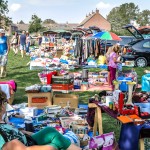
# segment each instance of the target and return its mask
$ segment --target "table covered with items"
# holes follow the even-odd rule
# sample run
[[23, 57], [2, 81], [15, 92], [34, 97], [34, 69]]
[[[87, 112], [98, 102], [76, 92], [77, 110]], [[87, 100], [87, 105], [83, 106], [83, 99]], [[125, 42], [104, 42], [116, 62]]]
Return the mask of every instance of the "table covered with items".
[[144, 144], [144, 138], [149, 138], [150, 136], [150, 123], [149, 119], [150, 117], [149, 104], [150, 100], [150, 96], [148, 93], [142, 92], [138, 92], [138, 93], [133, 91], [136, 84], [136, 82], [127, 81], [127, 87], [128, 91], [121, 91], [119, 88], [120, 81], [114, 81], [115, 86], [115, 90], [110, 92], [103, 91], [99, 93], [99, 97], [95, 96], [95, 97], [89, 99], [89, 107], [87, 115], [87, 121], [90, 126], [94, 128], [94, 133], [96, 133], [98, 127], [99, 129], [99, 133], [103, 134], [102, 117], [102, 112], [106, 113], [113, 118], [118, 120], [121, 124], [121, 129], [119, 141], [118, 143], [121, 150], [138, 150], [138, 143], [140, 140], [140, 149], [143, 150], [145, 146], [145, 148], [150, 146], [148, 142]]
[[[37, 132], [46, 127], [53, 127], [67, 138], [70, 139], [71, 143], [72, 143], [84, 149], [91, 149], [95, 146], [94, 141], [96, 140], [93, 135], [93, 131], [89, 130], [88, 125], [86, 120], [87, 108], [87, 107], [80, 106], [80, 108], [73, 109], [68, 106], [67, 106], [63, 108], [58, 105], [48, 106], [43, 109], [39, 109], [35, 107], [27, 107], [27, 103], [23, 103], [21, 104], [13, 105], [11, 109], [11, 106], [7, 111], [8, 119], [8, 123], [10, 123], [15, 127], [21, 130], [24, 130], [36, 133]], [[117, 144], [114, 145], [114, 134], [112, 131], [111, 133], [100, 135], [98, 140], [97, 141], [100, 148], [105, 147], [104, 149], [108, 147], [117, 147]], [[111, 143], [110, 145], [108, 142], [109, 140]]]

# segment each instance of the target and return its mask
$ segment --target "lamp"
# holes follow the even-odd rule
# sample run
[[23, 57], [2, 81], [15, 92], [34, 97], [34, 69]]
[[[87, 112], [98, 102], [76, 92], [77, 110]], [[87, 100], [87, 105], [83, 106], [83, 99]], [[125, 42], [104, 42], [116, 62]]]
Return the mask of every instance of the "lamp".
[[133, 86], [137, 83], [135, 82], [127, 82], [128, 86], [128, 101], [127, 99], [126, 105], [132, 105], [133, 107], [132, 98]]
[[120, 85], [122, 81], [118, 81], [114, 80], [113, 83], [115, 86], [115, 90], [118, 90], [119, 89], [119, 85]]

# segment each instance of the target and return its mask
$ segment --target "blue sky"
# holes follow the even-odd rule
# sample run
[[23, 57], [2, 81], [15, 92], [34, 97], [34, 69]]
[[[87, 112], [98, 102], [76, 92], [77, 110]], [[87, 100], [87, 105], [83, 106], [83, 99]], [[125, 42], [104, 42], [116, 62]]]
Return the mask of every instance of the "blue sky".
[[52, 19], [56, 21], [58, 23], [66, 23], [67, 21], [70, 23], [79, 23], [85, 18], [86, 14], [90, 14], [88, 13], [96, 10], [96, 7], [104, 17], [106, 17], [112, 8], [117, 7], [115, 6], [120, 6], [121, 4], [133, 2], [134, 4], [139, 6], [140, 10], [141, 11], [150, 8], [150, 0], [8, 0], [9, 12], [8, 16], [9, 15], [16, 24], [18, 20], [19, 21], [22, 20], [26, 23], [28, 23], [31, 19], [31, 15], [35, 14], [43, 20], [48, 19]]

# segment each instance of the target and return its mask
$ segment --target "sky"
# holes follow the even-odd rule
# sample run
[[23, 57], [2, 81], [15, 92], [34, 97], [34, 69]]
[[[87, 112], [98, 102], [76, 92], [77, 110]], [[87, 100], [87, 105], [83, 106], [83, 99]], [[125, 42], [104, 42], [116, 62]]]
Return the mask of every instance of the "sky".
[[31, 19], [31, 15], [36, 14], [40, 19], [41, 17], [42, 21], [46, 19], [52, 19], [58, 23], [67, 23], [65, 22], [72, 23], [79, 23], [85, 18], [86, 14], [88, 14], [97, 9], [95, 8], [99, 9], [100, 14], [104, 17], [106, 18], [107, 14], [108, 15], [112, 8], [117, 7], [115, 6], [120, 6], [121, 4], [128, 3], [132, 2], [133, 3], [139, 7], [140, 11], [150, 8], [150, 0], [8, 0], [8, 7], [9, 11], [8, 16], [11, 17], [13, 22], [16, 23], [22, 20], [26, 23], [28, 23]]

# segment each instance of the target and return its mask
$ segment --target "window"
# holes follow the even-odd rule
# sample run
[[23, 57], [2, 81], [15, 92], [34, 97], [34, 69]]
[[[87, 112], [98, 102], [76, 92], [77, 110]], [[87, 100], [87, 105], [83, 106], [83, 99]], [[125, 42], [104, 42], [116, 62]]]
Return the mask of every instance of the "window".
[[146, 42], [143, 44], [144, 49], [145, 48], [150, 48], [150, 41]]

